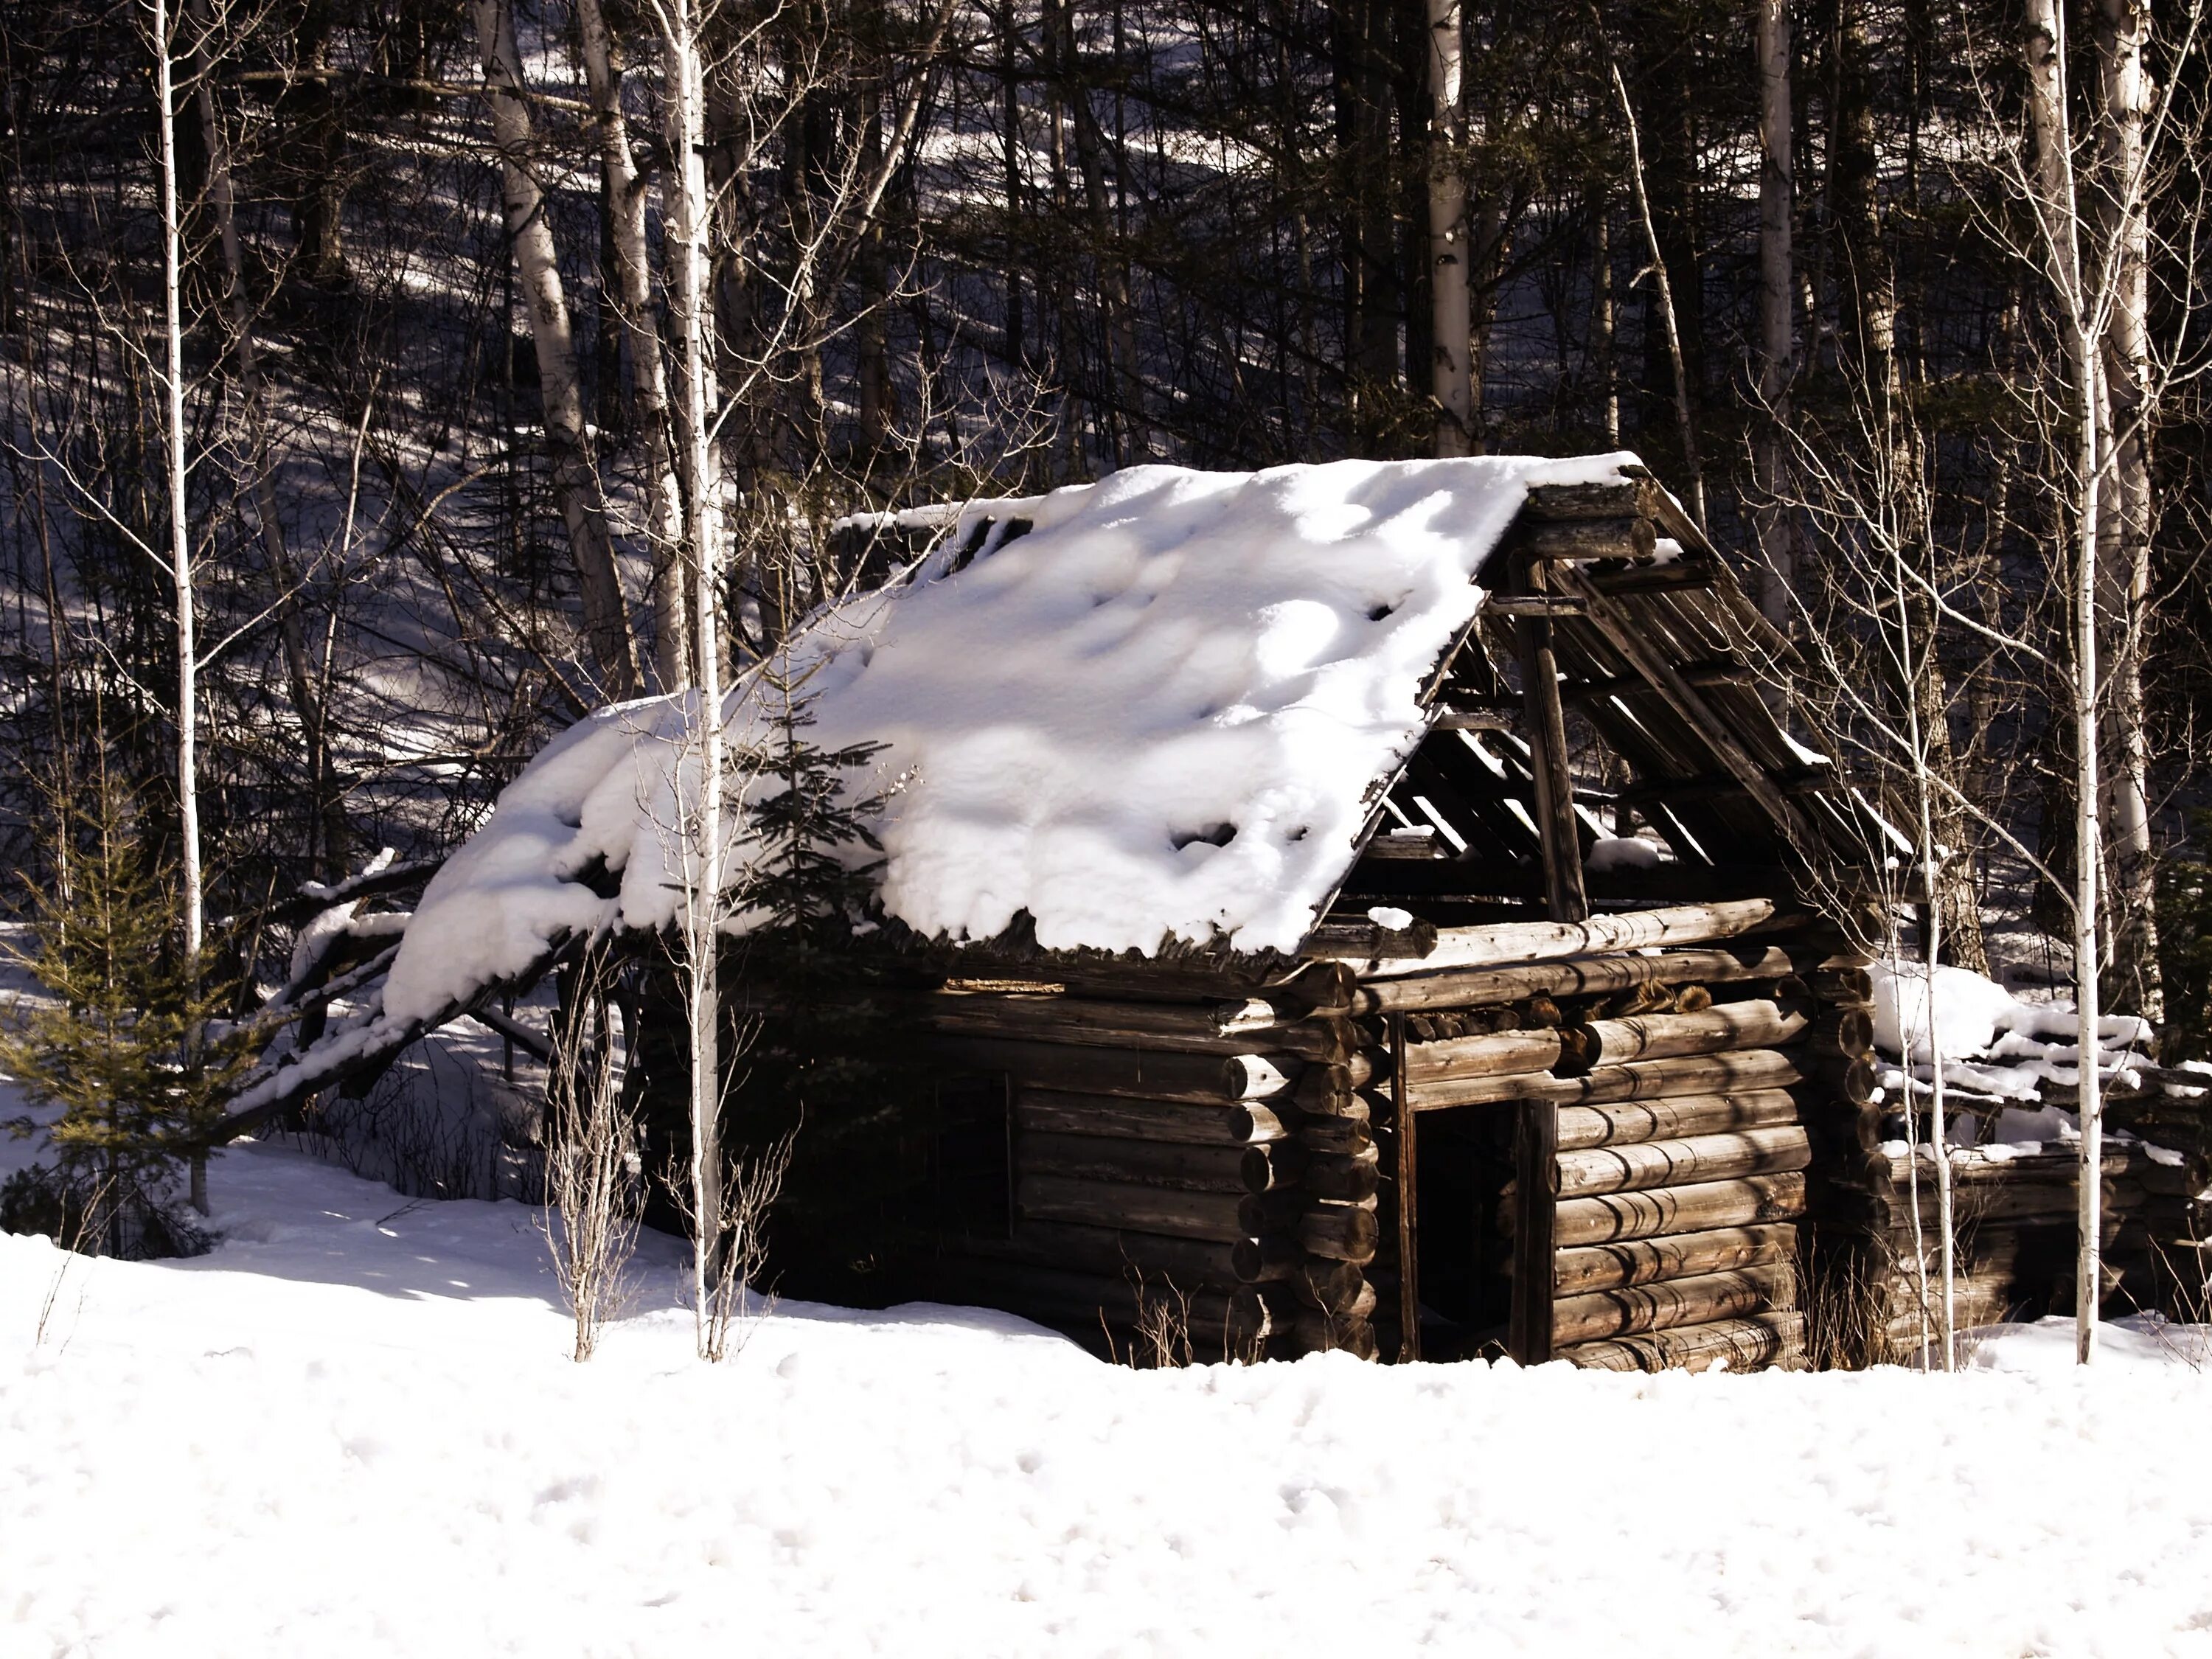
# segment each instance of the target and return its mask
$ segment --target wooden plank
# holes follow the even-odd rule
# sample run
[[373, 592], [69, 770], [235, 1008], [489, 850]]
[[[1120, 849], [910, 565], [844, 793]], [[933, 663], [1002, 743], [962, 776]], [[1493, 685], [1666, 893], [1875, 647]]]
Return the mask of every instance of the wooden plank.
[[1651, 647], [1626, 611], [1570, 568], [1558, 572], [1559, 585], [1584, 599], [1589, 623], [1601, 633], [1609, 645], [1644, 678], [1767, 814], [1778, 830], [1793, 844], [1810, 847], [1814, 839], [1808, 824], [1765, 769], [1747, 751], [1717, 716], [1702, 694], [1685, 683], [1662, 654]]
[[1614, 993], [1648, 985], [1711, 984], [1778, 981], [1797, 971], [1790, 953], [1778, 945], [1747, 945], [1672, 951], [1658, 956], [1607, 956], [1489, 969], [1465, 969], [1365, 982], [1354, 992], [1352, 1008], [1358, 1013], [1411, 1012], [1431, 1009], [1466, 1008], [1520, 1001], [1534, 995], [1575, 996]]
[[1448, 969], [1495, 968], [1675, 945], [1707, 945], [1777, 924], [1781, 908], [1771, 896], [1675, 905], [1595, 916], [1579, 922], [1544, 921], [1501, 922], [1477, 927], [1436, 929], [1433, 945], [1422, 955], [1394, 957], [1382, 953], [1340, 952], [1329, 948], [1302, 949], [1305, 953], [1364, 964], [1363, 978], [1389, 977]]
[[1709, 1323], [1715, 1321], [1790, 1309], [1795, 1305], [1796, 1283], [1794, 1265], [1771, 1263], [1632, 1286], [1619, 1287], [1560, 1299], [1553, 1305], [1553, 1327], [1559, 1344], [1566, 1346], [1591, 1340]]
[[1391, 1088], [1396, 1208], [1401, 1341], [1399, 1358], [1405, 1363], [1420, 1359], [1418, 1277], [1417, 1190], [1417, 1118], [1407, 1104], [1407, 1036], [1405, 1019], [1402, 1014], [1390, 1016], [1389, 1039], [1393, 1061]]
[[1527, 522], [1517, 526], [1512, 541], [1516, 550], [1533, 559], [1566, 560], [1644, 560], [1655, 556], [1656, 533], [1650, 520], [1639, 514]]
[[1520, 1104], [1516, 1136], [1516, 1188], [1512, 1200], [1514, 1279], [1510, 1305], [1509, 1347], [1516, 1362], [1525, 1365], [1544, 1363], [1553, 1358], [1553, 1282], [1558, 1206], [1549, 1180], [1556, 1153], [1557, 1106], [1547, 1101], [1528, 1101]]
[[1680, 1186], [1806, 1169], [1811, 1162], [1810, 1140], [1803, 1127], [1787, 1125], [1748, 1129], [1734, 1133], [1593, 1148], [1559, 1154], [1554, 1163], [1555, 1191], [1561, 1200]]
[[[1551, 920], [1558, 924], [1579, 924], [1589, 918], [1589, 908], [1582, 878], [1582, 852], [1573, 801], [1573, 789], [1550, 617], [1546, 614], [1523, 616], [1516, 631], [1525, 704], [1526, 734], [1536, 787], [1536, 817]], [[1541, 563], [1524, 564], [1522, 582], [1532, 599], [1547, 600], [1550, 579]]]
[[1793, 1224], [1783, 1223], [1683, 1234], [1560, 1250], [1554, 1260], [1553, 1294], [1561, 1298], [1606, 1289], [1652, 1283], [1702, 1273], [1796, 1260], [1799, 1231]]
[[1785, 1090], [1771, 1089], [1562, 1108], [1559, 1115], [1558, 1144], [1561, 1155], [1584, 1150], [1728, 1133], [1797, 1122], [1801, 1109], [1795, 1096]]
[[1553, 1224], [1553, 1239], [1562, 1248], [1653, 1237], [1676, 1232], [1699, 1231], [1794, 1219], [1804, 1213], [1808, 1181], [1800, 1171], [1640, 1192], [1619, 1193], [1558, 1202]]

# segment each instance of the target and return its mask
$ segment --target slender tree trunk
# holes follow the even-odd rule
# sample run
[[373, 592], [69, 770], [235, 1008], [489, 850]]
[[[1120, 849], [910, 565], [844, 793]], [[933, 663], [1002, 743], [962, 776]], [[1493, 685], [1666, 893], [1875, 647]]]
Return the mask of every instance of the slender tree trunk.
[[[182, 940], [185, 973], [197, 983], [204, 945], [204, 885], [197, 772], [198, 692], [195, 583], [187, 516], [187, 462], [184, 398], [183, 341], [185, 328], [180, 292], [181, 222], [178, 180], [173, 24], [167, 0], [151, 0], [150, 35], [155, 62], [162, 250], [163, 332], [163, 440], [170, 562], [173, 585], [178, 682], [176, 710]], [[190, 1160], [190, 1201], [201, 1213], [208, 1211], [204, 1152], [196, 1149]]]
[[1633, 198], [1644, 230], [1672, 375], [1676, 416], [1690, 489], [1692, 515], [1702, 529], [1706, 521], [1705, 492], [1692, 407], [1689, 379], [1673, 290], [1647, 191], [1638, 126], [1626, 82], [1615, 64], [1612, 76], [1629, 142], [1631, 179]]
[[687, 521], [685, 541], [694, 603], [696, 692], [693, 708], [699, 765], [696, 798], [684, 825], [686, 913], [683, 918], [690, 1074], [695, 1296], [703, 1322], [718, 1281], [723, 1237], [723, 1157], [720, 1143], [719, 938], [722, 881], [725, 744], [721, 687], [719, 551], [721, 538], [719, 470], [714, 461], [716, 393], [714, 342], [711, 337], [708, 239], [713, 219], [704, 158], [705, 115], [702, 53], [691, 0], [665, 0], [660, 9], [671, 167], [664, 189], [671, 320], [678, 356]]
[[1790, 516], [1781, 503], [1785, 489], [1782, 430], [1789, 418], [1788, 398], [1795, 366], [1793, 333], [1793, 179], [1790, 0], [1759, 0], [1756, 45], [1761, 96], [1759, 127], [1762, 158], [1759, 229], [1759, 419], [1756, 482], [1762, 500], [1753, 515], [1763, 560], [1760, 588], [1761, 610], [1772, 623], [1787, 624], [1796, 577]]
[[1435, 453], [1444, 459], [1474, 453], [1466, 129], [1462, 87], [1463, 42], [1461, 0], [1426, 0], [1429, 46], [1426, 77], [1430, 100], [1427, 159], [1430, 276], [1433, 339], [1430, 390], [1435, 404]]
[[2147, 0], [2098, 0], [2094, 19], [2101, 92], [2098, 113], [2100, 238], [2112, 258], [2113, 293], [2100, 369], [2108, 407], [2107, 451], [2111, 478], [2106, 495], [2100, 601], [2110, 689], [2106, 721], [2107, 752], [2104, 759], [2113, 866], [2111, 882], [2113, 989], [2125, 1004], [2154, 1020], [2163, 1017], [2155, 909], [2155, 868], [2151, 842], [2142, 665], [2154, 508], [2151, 467], [2151, 392], [2145, 120], [2154, 99], [2142, 60], [2151, 24]]
[[246, 434], [245, 459], [263, 552], [274, 587], [278, 638], [291, 700], [301, 726], [313, 811], [320, 832], [319, 856], [312, 860], [328, 880], [345, 875], [349, 841], [343, 803], [331, 784], [325, 705], [314, 685], [297, 579], [284, 538], [275, 488], [264, 403], [235, 210], [235, 188], [228, 137], [215, 94], [210, 22], [204, 0], [192, 0], [190, 9], [199, 36], [195, 52], [195, 100], [208, 159], [207, 204], [216, 230], [223, 283], [222, 313], [233, 338], [233, 356]]
[[508, 0], [472, 0], [495, 140], [501, 160], [507, 222], [514, 248], [514, 264], [532, 327], [555, 494], [562, 511], [580, 586], [586, 639], [603, 693], [617, 702], [635, 695], [638, 686], [635, 650], [613, 551], [603, 491], [586, 419], [571, 323], [543, 191], [533, 174], [533, 137]]
[[2098, 684], [2098, 624], [2104, 434], [2100, 357], [2091, 334], [2081, 246], [2081, 224], [2068, 113], [2063, 15], [2055, 0], [2025, 0], [2025, 52], [2030, 119], [2035, 139], [2038, 233], [2065, 341], [2077, 428], [2075, 513], [2077, 535], [2071, 586], [2075, 633], [2071, 691], [2076, 773], [2074, 929], [2080, 1051], [2076, 1302], [2077, 1362], [2087, 1364], [2096, 1357], [2101, 1288], [2101, 1079], [2095, 1061], [2100, 1012], [2101, 836]]
[[622, 104], [622, 63], [599, 0], [577, 0], [582, 54], [598, 134], [612, 252], [615, 307], [629, 358], [632, 426], [643, 438], [646, 525], [651, 556], [649, 603], [653, 624], [655, 673], [663, 691], [672, 690], [690, 681], [690, 622], [682, 574], [684, 505], [671, 444], [669, 398], [659, 331], [652, 307], [646, 182], [636, 160]]
[[1054, 0], [1060, 37], [1060, 65], [1090, 222], [1094, 261], [1104, 312], [1109, 348], [1109, 379], [1115, 404], [1116, 458], [1124, 464], [1150, 458], [1152, 446], [1143, 408], [1141, 368], [1135, 337], [1130, 274], [1125, 250], [1115, 234], [1104, 173], [1103, 143], [1079, 60], [1074, 0]]
[[1620, 441], [1620, 411], [1617, 362], [1616, 307], [1613, 280], [1609, 189], [1602, 182], [1592, 189], [1590, 207], [1592, 282], [1589, 362], [1599, 392], [1604, 440], [1609, 447], [1618, 448]]

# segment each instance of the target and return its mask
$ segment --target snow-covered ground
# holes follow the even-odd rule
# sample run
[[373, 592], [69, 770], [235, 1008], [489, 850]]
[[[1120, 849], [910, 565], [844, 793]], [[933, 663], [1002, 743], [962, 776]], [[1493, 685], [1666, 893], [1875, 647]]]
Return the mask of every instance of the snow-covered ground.
[[1049, 1655], [1309, 1652], [1971, 1655], [2212, 1653], [2212, 1382], [2170, 1336], [2117, 1333], [2101, 1370], [2075, 1374], [2063, 1330], [2013, 1332], [1981, 1346], [1966, 1375], [1619, 1376], [1472, 1364], [1385, 1369], [1332, 1356], [1258, 1368], [1133, 1373], [1003, 1316], [921, 1306], [871, 1315], [785, 1305], [721, 1368], [693, 1361], [669, 1241], [652, 1240], [640, 1304], [586, 1366], [571, 1364], [532, 1211], [514, 1204], [417, 1203], [282, 1147], [245, 1146], [215, 1165], [220, 1249], [191, 1262], [70, 1261], [41, 1342], [33, 1331], [63, 1257], [41, 1240], [0, 1236], [0, 1656], [298, 1655]]

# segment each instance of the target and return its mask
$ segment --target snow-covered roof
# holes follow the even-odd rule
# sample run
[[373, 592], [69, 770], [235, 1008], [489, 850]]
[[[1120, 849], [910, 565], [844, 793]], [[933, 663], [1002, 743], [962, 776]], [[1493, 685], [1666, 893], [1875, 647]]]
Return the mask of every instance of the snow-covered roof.
[[[1036, 498], [975, 501], [935, 549], [887, 587], [817, 613], [792, 644], [792, 667], [811, 695], [816, 742], [886, 745], [856, 793], [884, 790], [882, 903], [887, 914], [926, 936], [988, 939], [1026, 911], [1042, 947], [1154, 951], [1167, 939], [1293, 951], [1355, 858], [1378, 792], [1425, 732], [1424, 685], [1480, 607], [1480, 572], [1534, 484], [1607, 483], [1635, 458], [1617, 454], [1565, 461], [1519, 458], [1285, 466], [1246, 474], [1145, 465]], [[386, 1017], [421, 1019], [531, 965], [562, 932], [663, 926], [676, 906], [673, 793], [693, 705], [681, 696], [607, 708], [558, 737], [503, 793], [489, 819], [429, 884], [386, 987]], [[774, 695], [757, 676], [729, 694], [726, 728], [738, 746], [763, 738]]]

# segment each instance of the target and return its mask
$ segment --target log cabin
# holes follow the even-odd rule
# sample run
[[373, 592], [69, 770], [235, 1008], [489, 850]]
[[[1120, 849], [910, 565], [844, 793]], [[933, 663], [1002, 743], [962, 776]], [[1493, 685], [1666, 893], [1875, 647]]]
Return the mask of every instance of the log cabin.
[[[1200, 1361], [1340, 1351], [1391, 1361], [1495, 1354], [1610, 1370], [1790, 1367], [1880, 1356], [1911, 1324], [1909, 1166], [1891, 1148], [1871, 1047], [1869, 950], [1898, 839], [1806, 721], [1811, 669], [1747, 599], [1728, 560], [1632, 456], [1286, 467], [1247, 476], [1145, 467], [1054, 495], [852, 521], [842, 531], [888, 578], [869, 604], [827, 608], [800, 635], [823, 743], [883, 742], [884, 855], [875, 897], [847, 948], [897, 984], [934, 1104], [917, 1168], [935, 1200], [899, 1246], [902, 1294], [1006, 1309], [1122, 1353], [1144, 1339]], [[352, 1023], [263, 1070], [238, 1121], [378, 1066], [425, 1030], [538, 978], [591, 938], [665, 927], [665, 866], [619, 807], [642, 822], [636, 754], [685, 718], [675, 700], [609, 711], [556, 741], [430, 887]], [[1998, 1249], [1977, 1282], [1988, 1310], [2024, 1306], [2020, 1253]]]

